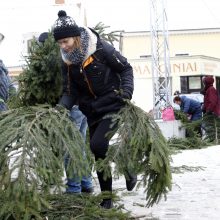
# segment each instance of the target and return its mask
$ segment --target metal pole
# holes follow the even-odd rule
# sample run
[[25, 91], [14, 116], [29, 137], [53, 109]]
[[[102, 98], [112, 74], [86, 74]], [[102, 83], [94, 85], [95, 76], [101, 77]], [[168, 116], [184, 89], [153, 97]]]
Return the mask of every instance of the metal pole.
[[151, 43], [152, 63], [151, 61], [152, 69], [153, 95], [154, 116], [156, 120], [161, 118], [161, 110], [171, 104], [171, 87], [170, 70], [169, 49], [168, 36], [167, 19], [165, 5], [165, 0], [149, 0], [150, 4], [150, 19], [151, 39]]

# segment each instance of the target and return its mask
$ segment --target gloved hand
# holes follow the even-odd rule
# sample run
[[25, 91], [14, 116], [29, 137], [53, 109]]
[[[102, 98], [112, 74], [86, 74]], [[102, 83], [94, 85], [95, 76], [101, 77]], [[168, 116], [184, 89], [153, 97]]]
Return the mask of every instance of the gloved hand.
[[119, 90], [114, 90], [114, 91], [116, 94], [118, 98], [121, 102], [125, 103], [129, 100], [131, 99], [129, 94], [121, 89]]

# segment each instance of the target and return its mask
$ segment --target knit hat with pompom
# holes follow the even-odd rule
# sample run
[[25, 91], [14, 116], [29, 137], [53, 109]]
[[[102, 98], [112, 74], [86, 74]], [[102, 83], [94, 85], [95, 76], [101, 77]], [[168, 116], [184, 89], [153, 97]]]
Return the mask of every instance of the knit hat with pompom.
[[80, 29], [77, 25], [75, 21], [69, 16], [67, 16], [66, 12], [62, 10], [61, 9], [58, 13], [58, 18], [53, 26], [53, 35], [56, 41], [60, 39], [71, 37], [81, 36], [80, 35]]

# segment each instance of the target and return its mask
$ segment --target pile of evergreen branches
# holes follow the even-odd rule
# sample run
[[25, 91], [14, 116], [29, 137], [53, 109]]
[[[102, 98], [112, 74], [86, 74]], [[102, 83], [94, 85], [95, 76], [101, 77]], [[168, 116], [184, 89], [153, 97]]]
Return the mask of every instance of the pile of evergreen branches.
[[[203, 114], [203, 115], [202, 119], [194, 121], [189, 121], [185, 113], [182, 112], [178, 110], [175, 110], [175, 116], [176, 120], [180, 120], [182, 124], [182, 127], [186, 129], [187, 138], [175, 138], [177, 137], [170, 138], [168, 142], [170, 147], [173, 149], [197, 149], [212, 145], [218, 145], [220, 142], [220, 118], [213, 114]], [[200, 127], [201, 129], [201, 134], [198, 133], [198, 128]]]
[[[48, 194], [44, 196], [47, 202], [47, 205], [41, 208], [39, 212], [32, 213], [28, 218], [28, 215], [26, 219], [30, 219], [35, 220], [37, 219], [42, 220], [68, 220], [72, 219], [85, 220], [113, 220], [111, 219], [119, 220], [123, 220], [134, 219], [130, 213], [124, 210], [123, 206], [119, 204], [111, 210], [107, 210], [100, 208], [98, 204], [100, 203], [103, 198], [102, 194], [97, 196], [95, 195], [89, 195], [83, 194], [79, 195], [57, 194]], [[1, 215], [1, 219], [7, 220], [7, 216], [9, 220], [21, 219], [25, 219], [25, 217], [17, 216], [18, 218], [13, 214], [9, 214], [4, 216]], [[8, 201], [3, 197], [5, 195], [0, 193], [0, 208], [3, 204]], [[120, 199], [116, 195], [112, 195], [115, 203]], [[16, 208], [13, 212], [16, 213]]]
[[0, 168], [0, 191], [5, 201], [1, 207], [0, 212], [0, 216], [4, 216], [8, 213], [14, 215], [15, 219], [28, 219], [28, 216], [33, 215], [38, 216], [38, 212], [45, 206], [48, 207], [45, 197], [50, 191], [51, 183], [56, 187], [55, 191], [60, 193], [63, 187], [64, 167], [64, 159], [68, 154], [71, 158], [67, 167], [67, 172], [74, 173], [79, 176], [88, 175], [88, 169], [84, 168], [90, 166], [83, 156], [82, 151], [83, 141], [77, 127], [69, 119], [67, 111], [64, 110], [61, 112], [47, 106], [32, 106], [30, 107], [21, 107], [4, 112], [0, 114]]
[[178, 120], [180, 120], [182, 124], [182, 128], [184, 128], [186, 132], [186, 137], [182, 138], [173, 137], [168, 140], [169, 147], [173, 150], [195, 149], [199, 149], [207, 146], [210, 145], [206, 138], [205, 139], [201, 137], [201, 133], [199, 133], [199, 129], [201, 126], [201, 132], [202, 130], [203, 119], [195, 121], [191, 121], [187, 118], [186, 114], [181, 111], [177, 110], [174, 111], [175, 115], [175, 119]]

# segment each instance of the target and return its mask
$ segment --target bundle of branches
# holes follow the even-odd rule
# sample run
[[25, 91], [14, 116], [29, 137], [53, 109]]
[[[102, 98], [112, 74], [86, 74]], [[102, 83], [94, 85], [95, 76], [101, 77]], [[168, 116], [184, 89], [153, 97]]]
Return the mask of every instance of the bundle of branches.
[[54, 191], [61, 192], [63, 184], [64, 168], [64, 159], [68, 154], [71, 158], [67, 165], [67, 172], [76, 174], [77, 176], [88, 175], [88, 169], [89, 165], [82, 152], [83, 141], [77, 127], [69, 119], [67, 111], [58, 111], [47, 106], [34, 106], [30, 107], [23, 107], [7, 111], [0, 114], [0, 187], [0, 191], [4, 198], [4, 202], [1, 207], [0, 214], [0, 219], [5, 219], [11, 215], [16, 219], [30, 219], [31, 214], [40, 217], [38, 212], [44, 207], [50, 207], [45, 199], [45, 195], [49, 193], [51, 184], [57, 187]]
[[175, 115], [175, 119], [178, 120], [180, 120], [182, 124], [182, 127], [185, 128], [186, 132], [186, 137], [184, 138], [180, 138], [174, 137], [169, 139], [168, 141], [169, 147], [176, 150], [177, 149], [198, 149], [204, 147], [208, 145], [208, 143], [207, 141], [202, 139], [201, 136], [201, 132], [202, 118], [201, 120], [191, 121], [187, 118], [186, 114], [181, 111], [177, 110], [174, 111]]
[[[110, 210], [106, 210], [100, 209], [98, 205], [101, 201], [103, 199], [101, 194], [97, 196], [91, 195], [86, 195], [82, 194], [84, 195], [77, 196], [64, 195], [60, 197], [56, 195], [49, 195], [48, 200], [51, 206], [51, 209], [48, 209], [42, 210], [42, 215], [43, 217], [47, 217], [48, 219], [59, 220], [61, 219], [66, 220], [72, 219], [95, 220], [99, 220], [106, 219], [113, 220], [111, 219], [124, 220], [128, 220], [130, 216], [131, 217], [129, 212], [124, 213], [123, 211], [123, 207], [122, 206], [114, 207], [116, 208]], [[113, 200], [116, 202], [118, 198], [114, 196]]]
[[32, 39], [31, 43], [30, 52], [29, 56], [25, 58], [26, 64], [23, 71], [19, 76], [17, 80], [19, 85], [18, 94], [10, 99], [8, 104], [10, 108], [14, 108], [22, 106], [30, 106], [38, 104], [47, 104], [54, 105], [57, 103], [62, 91], [62, 83], [60, 55], [59, 48], [50, 32], [48, 38], [43, 44], [39, 42], [35, 39]]
[[[72, 219], [95, 220], [113, 220], [111, 219], [124, 220], [133, 219], [129, 212], [124, 212], [124, 207], [119, 204], [116, 208], [109, 210], [104, 210], [99, 208], [98, 204], [102, 201], [103, 197], [102, 195], [94, 196], [96, 195], [88, 195], [84, 194], [80, 195], [70, 195], [66, 194], [62, 195], [58, 194], [47, 194], [45, 197], [48, 203], [47, 206], [48, 207], [44, 206], [39, 214], [41, 217], [34, 215], [32, 219], [51, 220], [68, 220]], [[4, 194], [0, 193], [0, 207], [4, 206], [5, 201]], [[113, 197], [112, 199], [116, 202], [120, 199], [116, 195], [112, 195]], [[14, 218], [11, 215], [10, 220]], [[5, 220], [7, 218], [0, 218]]]
[[213, 114], [205, 114], [203, 118], [202, 128], [203, 128], [205, 133], [205, 137], [204, 139], [209, 142], [216, 145], [220, 144], [220, 118]]
[[113, 138], [114, 140], [109, 149], [106, 159], [98, 164], [99, 168], [104, 170], [107, 176], [109, 171], [108, 165], [110, 161], [115, 163], [114, 175], [132, 173], [141, 174], [142, 179], [141, 183], [145, 186], [146, 198], [148, 207], [159, 202], [162, 196], [166, 197], [166, 195], [171, 188], [170, 156], [167, 143], [158, 126], [154, 120], [144, 111], [130, 102], [128, 102], [126, 106], [120, 110], [117, 115], [106, 116], [109, 117], [113, 117], [113, 121], [112, 126], [118, 125], [117, 128], [117, 134]]
[[210, 145], [206, 140], [201, 139], [201, 137], [196, 136], [194, 137], [181, 138], [173, 137], [168, 140], [168, 144], [172, 152], [173, 153], [178, 152], [178, 150], [196, 149], [200, 149], [206, 147]]
[[180, 120], [184, 125], [184, 123], [188, 123], [189, 121], [189, 120], [186, 115], [186, 114], [179, 110], [174, 110], [175, 119], [178, 120]]

